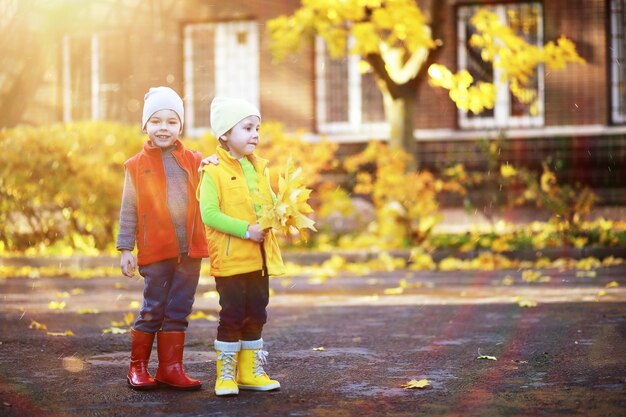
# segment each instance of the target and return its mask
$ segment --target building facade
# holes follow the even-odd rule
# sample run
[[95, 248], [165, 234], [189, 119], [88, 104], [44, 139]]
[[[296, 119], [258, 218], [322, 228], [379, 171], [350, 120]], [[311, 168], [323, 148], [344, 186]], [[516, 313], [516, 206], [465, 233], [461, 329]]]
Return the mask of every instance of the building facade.
[[[291, 14], [301, 3], [296, 0], [233, 0], [226, 2], [195, 0], [97, 0], [85, 1], [0, 0], [0, 28], [5, 35], [0, 42], [0, 126], [33, 125], [91, 119], [136, 123], [140, 118], [143, 95], [150, 86], [169, 85], [185, 96], [187, 136], [198, 136], [209, 130], [209, 105], [214, 95], [236, 95], [258, 104], [266, 120], [280, 121], [289, 129], [303, 129], [341, 143], [343, 153], [352, 153], [370, 139], [385, 139], [390, 133], [384, 117], [382, 97], [371, 74], [359, 71], [359, 57], [350, 56], [337, 60], [330, 59], [322, 41], [314, 39], [306, 43], [300, 52], [276, 63], [270, 54], [267, 21], [282, 14]], [[532, 82], [540, 97], [535, 109], [516, 100], [505, 87], [498, 90], [495, 109], [476, 115], [458, 110], [445, 91], [429, 86], [420, 89], [415, 117], [415, 137], [418, 144], [418, 159], [422, 167], [436, 171], [459, 162], [473, 169], [486, 166], [481, 142], [499, 138], [502, 158], [516, 165], [538, 168], [545, 159], [552, 159], [563, 181], [592, 186], [605, 205], [625, 205], [626, 197], [626, 0], [465, 1], [447, 0], [444, 43], [440, 62], [453, 70], [468, 69], [477, 80], [497, 82], [501, 76], [496, 68], [482, 60], [468, 42], [473, 30], [469, 20], [479, 7], [489, 8], [532, 43], [542, 45], [563, 35], [572, 40], [587, 63], [570, 65], [563, 71], [536, 70]]]

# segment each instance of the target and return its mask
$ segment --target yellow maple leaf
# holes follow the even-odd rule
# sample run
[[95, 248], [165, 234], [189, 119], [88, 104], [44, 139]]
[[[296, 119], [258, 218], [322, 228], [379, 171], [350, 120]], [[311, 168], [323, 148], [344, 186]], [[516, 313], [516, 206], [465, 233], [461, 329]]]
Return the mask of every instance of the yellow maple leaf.
[[325, 348], [323, 347], [316, 347], [311, 350], [315, 351], [325, 351]]
[[398, 295], [403, 293], [404, 292], [404, 288], [402, 287], [397, 287], [393, 288], [390, 288], [384, 289], [383, 293], [386, 295]]
[[430, 387], [430, 382], [426, 379], [417, 380], [413, 379], [402, 385], [402, 388], [407, 389], [424, 389]]
[[34, 320], [31, 320], [31, 324], [29, 326], [30, 329], [41, 330], [47, 330], [47, 326]]
[[619, 283], [615, 281], [613, 281], [611, 282], [606, 284], [605, 287], [608, 288], [614, 288], [619, 286]]
[[312, 190], [305, 187], [302, 168], [295, 168], [290, 155], [287, 161], [284, 171], [279, 177], [278, 188], [278, 192], [275, 200], [269, 198], [258, 193], [253, 194], [253, 201], [260, 206], [259, 213], [259, 224], [263, 229], [268, 228], [273, 228], [285, 234], [293, 234], [297, 233], [302, 229], [306, 228], [316, 231], [314, 226], [315, 222], [305, 215], [313, 211], [307, 202]]
[[124, 334], [129, 332], [129, 329], [125, 328], [121, 328], [113, 326], [112, 327], [105, 329], [103, 329], [102, 333], [120, 334]]
[[497, 358], [495, 356], [483, 355], [478, 355], [477, 358], [478, 359], [488, 360], [497, 361]]
[[111, 324], [113, 326], [129, 326], [133, 323], [134, 317], [133, 313], [129, 312], [127, 312], [121, 321], [112, 321]]
[[530, 300], [524, 299], [518, 298], [517, 300], [518, 306], [525, 308], [532, 308], [537, 306], [537, 302]]
[[192, 314], [189, 317], [190, 320], [194, 320], [205, 319], [209, 321], [213, 321], [214, 322], [218, 320], [214, 315], [208, 315], [202, 311], [197, 311]]
[[64, 332], [47, 332], [47, 335], [50, 336], [58, 337], [71, 336], [75, 336], [75, 335], [71, 330], [67, 330]]
[[100, 310], [96, 309], [88, 308], [83, 308], [78, 311], [78, 314], [98, 314]]
[[66, 307], [66, 303], [65, 302], [51, 301], [50, 302], [47, 308], [54, 310], [61, 310], [65, 308]]

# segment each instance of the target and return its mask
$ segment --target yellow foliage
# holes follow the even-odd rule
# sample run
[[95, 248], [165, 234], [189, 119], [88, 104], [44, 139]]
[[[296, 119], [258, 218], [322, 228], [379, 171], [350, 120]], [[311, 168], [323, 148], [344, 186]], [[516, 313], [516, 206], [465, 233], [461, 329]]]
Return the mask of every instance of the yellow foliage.
[[304, 0], [301, 7], [290, 16], [282, 15], [267, 22], [271, 40], [270, 49], [275, 58], [282, 60], [289, 54], [297, 51], [304, 40], [316, 34], [324, 39], [332, 57], [345, 56], [348, 35], [354, 39], [354, 45], [350, 52], [364, 56], [368, 54], [381, 54], [381, 47], [406, 49], [411, 54], [420, 49], [434, 48], [436, 43], [432, 40], [426, 17], [414, 1], [408, 0], [377, 1], [373, 0], [345, 0], [341, 1], [327, 0]]
[[[510, 15], [510, 25], [500, 23], [498, 15], [482, 7], [470, 21], [477, 31], [470, 37], [469, 42], [472, 47], [479, 48], [482, 60], [493, 63], [494, 67], [501, 70], [503, 81], [508, 81], [511, 93], [521, 102], [530, 105], [531, 114], [538, 114], [537, 91], [527, 86], [534, 77], [536, 68], [542, 63], [552, 70], [562, 70], [570, 63], [582, 63], [586, 62], [576, 53], [574, 44], [562, 35], [555, 43], [551, 41], [542, 47], [528, 43], [519, 33], [527, 32], [528, 21], [520, 25], [515, 16]], [[446, 89], [458, 108], [477, 114], [486, 109], [492, 109], [495, 103], [495, 85], [491, 83], [479, 83], [472, 85], [474, 80], [468, 71], [462, 70], [455, 75], [443, 65], [433, 64], [428, 70], [431, 85]]]
[[[438, 212], [437, 193], [445, 188], [447, 183], [438, 180], [428, 171], [407, 172], [407, 165], [410, 160], [409, 155], [398, 149], [392, 149], [382, 142], [371, 141], [363, 151], [346, 159], [344, 163], [345, 170], [356, 175], [355, 192], [370, 195], [376, 211], [376, 220], [373, 231], [378, 237], [377, 246], [383, 248], [403, 247], [408, 243], [418, 244], [427, 237], [440, 218]], [[373, 173], [362, 168], [375, 165]]]
[[308, 189], [303, 185], [304, 181], [301, 167], [295, 168], [291, 160], [289, 158], [283, 172], [279, 179], [278, 191], [275, 200], [266, 198], [262, 195], [258, 193], [252, 196], [255, 203], [260, 204], [259, 216], [258, 223], [263, 228], [273, 228], [281, 232], [286, 235], [290, 234], [294, 234], [305, 228], [316, 230], [314, 226], [315, 222], [305, 215], [313, 211], [307, 201], [312, 190]]

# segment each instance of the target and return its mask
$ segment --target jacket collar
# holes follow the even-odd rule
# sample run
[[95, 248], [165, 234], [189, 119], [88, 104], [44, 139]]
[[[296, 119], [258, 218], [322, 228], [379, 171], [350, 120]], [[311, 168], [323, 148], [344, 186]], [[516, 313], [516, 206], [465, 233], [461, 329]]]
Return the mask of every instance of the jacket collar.
[[[150, 154], [154, 154], [159, 153], [160, 155], [161, 149], [161, 148], [155, 145], [154, 144], [150, 139], [149, 139], [145, 141], [143, 145], [143, 149], [146, 153]], [[181, 152], [185, 149], [183, 143], [178, 139], [177, 139], [174, 144], [174, 148], [172, 152], [180, 153]]]
[[[221, 163], [222, 161], [228, 163], [235, 164], [239, 165], [239, 160], [231, 155], [228, 151], [220, 146], [216, 147], [216, 153]], [[246, 157], [253, 165], [258, 171], [263, 171], [268, 162], [268, 161], [264, 159], [253, 154], [246, 156]]]

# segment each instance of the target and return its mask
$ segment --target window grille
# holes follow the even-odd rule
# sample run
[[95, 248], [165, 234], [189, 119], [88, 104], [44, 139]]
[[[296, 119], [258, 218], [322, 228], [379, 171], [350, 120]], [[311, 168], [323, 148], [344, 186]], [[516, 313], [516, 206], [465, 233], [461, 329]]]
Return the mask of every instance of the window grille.
[[379, 136], [387, 135], [382, 94], [377, 86], [374, 74], [370, 72], [362, 73], [359, 69], [360, 56], [347, 54], [338, 58], [331, 58], [324, 41], [319, 36], [316, 40], [316, 91], [317, 129], [321, 133], [369, 134]]
[[62, 56], [62, 64], [63, 118], [65, 122], [90, 119], [95, 120], [123, 120], [124, 105], [122, 95], [122, 85], [126, 69], [124, 65], [125, 53], [120, 49], [123, 44], [120, 34], [94, 34], [89, 36], [79, 35], [67, 35], [63, 37]]
[[611, 30], [610, 37], [610, 59], [611, 107], [612, 122], [616, 124], [621, 124], [626, 123], [626, 20], [626, 0], [611, 0], [610, 19]]
[[186, 25], [184, 31], [184, 86], [186, 105], [186, 132], [195, 137], [210, 129], [210, 102], [216, 95], [243, 98], [259, 106], [259, 44], [258, 23], [250, 21], [238, 21], [236, 22], [202, 23]]

